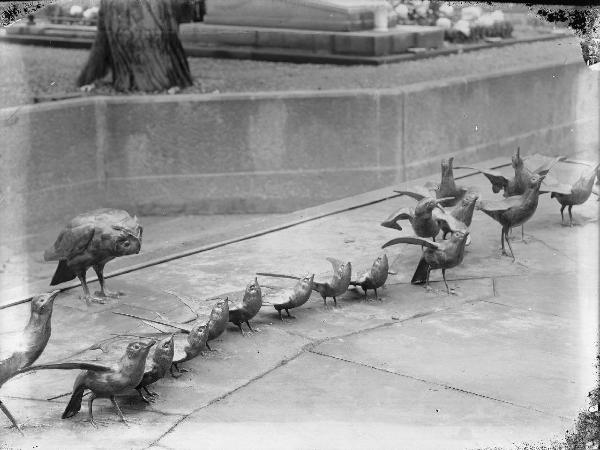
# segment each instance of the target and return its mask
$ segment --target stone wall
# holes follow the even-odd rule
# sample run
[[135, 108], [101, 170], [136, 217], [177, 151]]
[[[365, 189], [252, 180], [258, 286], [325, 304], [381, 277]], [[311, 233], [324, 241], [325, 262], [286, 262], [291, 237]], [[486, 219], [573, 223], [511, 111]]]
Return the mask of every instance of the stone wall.
[[0, 110], [1, 169], [3, 181], [0, 197], [5, 212], [0, 219], [3, 232], [24, 231], [45, 220], [63, 220], [83, 210], [104, 206], [122, 207], [139, 214], [258, 212], [290, 211], [397, 183], [438, 172], [440, 159], [454, 154], [457, 164], [470, 163], [512, 153], [519, 144], [524, 154], [536, 152], [559, 154], [599, 148], [599, 124], [598, 75], [580, 63], [536, 68], [528, 71], [513, 70], [492, 76], [456, 79], [412, 85], [400, 89], [239, 94], [111, 97], [96, 97]]

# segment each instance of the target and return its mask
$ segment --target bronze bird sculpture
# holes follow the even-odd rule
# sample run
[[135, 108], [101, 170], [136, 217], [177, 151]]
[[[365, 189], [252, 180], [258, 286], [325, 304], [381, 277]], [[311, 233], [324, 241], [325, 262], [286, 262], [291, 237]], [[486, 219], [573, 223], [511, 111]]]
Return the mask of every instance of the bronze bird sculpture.
[[411, 281], [412, 284], [425, 284], [429, 288], [429, 277], [431, 269], [441, 269], [444, 282], [448, 293], [450, 292], [445, 276], [446, 270], [457, 266], [462, 263], [464, 255], [464, 250], [469, 231], [454, 231], [449, 240], [444, 240], [438, 243], [434, 242], [418, 237], [404, 237], [393, 239], [384, 244], [382, 248], [401, 243], [420, 245], [424, 248], [421, 258]]
[[[196, 322], [189, 331], [187, 338], [187, 343], [184, 347], [183, 351], [183, 355], [177, 354], [174, 356], [170, 371], [172, 376], [176, 378], [179, 377], [181, 372], [187, 372], [187, 369], [179, 368], [179, 364], [195, 358], [202, 353], [208, 340], [208, 325]], [[177, 372], [172, 371], [174, 367]]]
[[[352, 267], [351, 262], [345, 262], [329, 257], [325, 259], [331, 263], [333, 270], [333, 275], [331, 281], [327, 282], [312, 282], [312, 289], [320, 294], [323, 299], [325, 307], [327, 307], [326, 297], [332, 297], [334, 301], [334, 305], [337, 306], [337, 296], [341, 295], [346, 292], [350, 284]], [[257, 275], [300, 280], [301, 278], [296, 276], [272, 273], [257, 273]]]
[[551, 192], [551, 198], [555, 198], [561, 205], [560, 214], [561, 212], [561, 223], [565, 222], [563, 211], [568, 205], [569, 221], [569, 226], [573, 227], [572, 207], [583, 203], [588, 200], [592, 192], [597, 171], [600, 167], [599, 164], [581, 174], [579, 178], [572, 184], [553, 185], [548, 188]]
[[213, 340], [220, 336], [226, 329], [229, 318], [229, 301], [227, 296], [225, 299], [219, 301], [213, 308], [210, 315], [208, 323], [208, 336], [206, 345], [209, 350], [212, 351], [208, 343], [208, 342]]
[[414, 198], [418, 202], [415, 208], [401, 208], [389, 216], [381, 225], [388, 228], [402, 230], [401, 226], [396, 222], [399, 220], [409, 220], [416, 235], [420, 237], [435, 239], [443, 225], [447, 228], [453, 230], [463, 230], [467, 228], [444, 210], [439, 204], [447, 198], [435, 199], [431, 197], [424, 196], [420, 193], [412, 191], [394, 191], [394, 192]]
[[127, 423], [115, 399], [115, 395], [137, 387], [140, 383], [144, 375], [146, 359], [150, 349], [156, 342], [152, 340], [148, 343], [138, 342], [131, 342], [127, 347], [125, 353], [116, 364], [104, 371], [86, 370], [80, 373], [75, 381], [70, 401], [62, 415], [63, 419], [71, 417], [80, 412], [83, 395], [86, 389], [91, 391], [88, 401], [89, 421], [96, 427], [92, 412], [93, 401], [97, 398], [109, 398], [114, 406], [121, 420]]
[[289, 309], [297, 308], [305, 304], [311, 296], [314, 278], [314, 274], [308, 276], [308, 275], [298, 281], [292, 289], [278, 292], [275, 297], [267, 301], [263, 300], [263, 304], [272, 305], [279, 314], [279, 319], [283, 322], [282, 310], [286, 311], [288, 317], [295, 318], [289, 313]]
[[508, 239], [508, 232], [512, 228], [523, 224], [531, 218], [537, 209], [538, 203], [540, 186], [544, 177], [533, 174], [530, 178], [528, 187], [524, 194], [505, 198], [501, 200], [481, 201], [477, 208], [481, 210], [486, 214], [491, 217], [502, 225], [501, 234], [501, 240], [502, 254], [507, 255], [504, 244], [505, 240], [509, 247], [514, 262], [515, 258], [512, 248]]
[[[21, 332], [2, 336], [0, 347], [0, 386], [15, 375], [18, 371], [33, 364], [43, 352], [51, 335], [51, 321], [54, 302], [59, 290], [35, 296], [31, 301], [29, 322]], [[18, 424], [7, 408], [0, 399], [0, 408], [18, 430], [20, 431]]]
[[[472, 191], [468, 191], [463, 197], [458, 205], [454, 207], [450, 214], [455, 219], [459, 222], [464, 225], [465, 229], [471, 225], [476, 203], [479, 198], [479, 193]], [[443, 234], [443, 239], [446, 239], [447, 234], [457, 230], [452, 230], [446, 220], [440, 223]], [[467, 245], [469, 245], [470, 239], [470, 235], [467, 239]]]
[[372, 267], [359, 276], [356, 280], [350, 282], [350, 285], [359, 286], [363, 289], [365, 295], [365, 299], [367, 299], [367, 291], [370, 289], [374, 290], [375, 298], [378, 299], [377, 290], [385, 284], [388, 276], [389, 266], [387, 256], [385, 253], [376, 258], [372, 265]]
[[262, 305], [262, 293], [256, 277], [246, 288], [242, 301], [229, 307], [229, 317], [228, 321], [237, 325], [243, 335], [245, 335], [241, 325], [244, 321], [250, 330], [250, 331], [254, 331], [249, 322], [258, 312]]
[[[153, 354], [149, 370], [145, 371], [141, 381], [135, 388], [142, 400], [147, 403], [150, 403], [154, 397], [158, 395], [156, 392], [151, 392], [148, 388], [148, 386], [163, 378], [171, 367], [174, 356], [174, 336], [172, 333], [171, 335], [158, 342]], [[149, 399], [143, 395], [142, 389], [151, 397]]]
[[447, 160], [442, 160], [441, 165], [441, 181], [439, 184], [431, 183], [426, 183], [425, 187], [435, 194], [435, 198], [439, 200], [441, 205], [445, 207], [455, 206], [463, 197], [467, 191], [467, 188], [461, 186], [457, 186], [455, 180], [453, 172], [453, 163], [454, 157], [451, 157]]
[[[555, 157], [553, 158], [535, 154], [524, 160], [520, 155], [520, 147], [516, 152], [512, 157], [512, 166], [514, 170], [514, 176], [511, 178], [507, 178], [498, 171], [494, 170], [469, 166], [457, 166], [456, 169], [465, 169], [474, 170], [481, 173], [486, 176], [492, 185], [492, 190], [495, 194], [503, 190], [503, 196], [507, 197], [524, 194], [529, 184], [529, 179], [535, 174], [545, 176], [557, 162], [565, 159], [565, 157]], [[535, 168], [531, 168], [531, 164], [535, 162], [542, 164]]]
[[[60, 261], [51, 282], [52, 286], [77, 278], [81, 281], [84, 293], [83, 299], [87, 302], [104, 303], [106, 297], [115, 297], [119, 295], [105, 290], [103, 270], [106, 263], [116, 257], [135, 254], [140, 252], [143, 229], [136, 217], [131, 217], [126, 211], [114, 209], [100, 209], [81, 214], [72, 219], [60, 233], [53, 247], [44, 252], [44, 261]], [[101, 290], [94, 295], [90, 294], [86, 280], [86, 272], [89, 267], [93, 268], [97, 275]]]

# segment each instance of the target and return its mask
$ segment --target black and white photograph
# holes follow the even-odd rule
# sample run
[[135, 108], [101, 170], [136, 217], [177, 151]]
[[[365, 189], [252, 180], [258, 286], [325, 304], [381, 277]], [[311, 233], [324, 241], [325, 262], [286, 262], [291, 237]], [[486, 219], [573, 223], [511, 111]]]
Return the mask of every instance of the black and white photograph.
[[562, 0], [528, 3], [414, 0], [0, 0], [0, 449], [431, 450], [600, 450], [600, 239], [600, 5]]

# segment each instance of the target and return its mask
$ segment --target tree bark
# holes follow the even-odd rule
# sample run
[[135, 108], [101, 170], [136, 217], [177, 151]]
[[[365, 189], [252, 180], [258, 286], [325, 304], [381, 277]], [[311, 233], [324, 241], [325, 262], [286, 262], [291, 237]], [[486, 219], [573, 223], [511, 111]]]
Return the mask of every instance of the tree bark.
[[77, 80], [78, 86], [90, 84], [112, 72], [113, 86], [117, 91], [161, 91], [176, 86], [183, 88], [192, 85], [192, 79], [184, 50], [178, 36], [177, 6], [174, 0], [101, 0], [98, 21], [97, 34], [87, 62]]

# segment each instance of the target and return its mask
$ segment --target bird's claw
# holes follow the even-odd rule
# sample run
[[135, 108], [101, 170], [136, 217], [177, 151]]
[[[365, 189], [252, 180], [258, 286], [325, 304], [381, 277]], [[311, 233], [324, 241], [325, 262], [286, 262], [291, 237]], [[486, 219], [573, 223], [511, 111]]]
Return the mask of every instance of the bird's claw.
[[86, 304], [90, 305], [92, 303], [105, 304], [106, 302], [104, 299], [87, 294], [88, 295], [81, 296], [80, 298], [86, 302]]
[[112, 292], [114, 291], [103, 290], [105, 291], [96, 291], [94, 294], [100, 297], [104, 298], [108, 298], [117, 299], [125, 293], [121, 291]]

